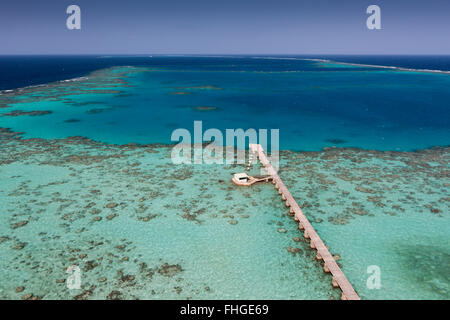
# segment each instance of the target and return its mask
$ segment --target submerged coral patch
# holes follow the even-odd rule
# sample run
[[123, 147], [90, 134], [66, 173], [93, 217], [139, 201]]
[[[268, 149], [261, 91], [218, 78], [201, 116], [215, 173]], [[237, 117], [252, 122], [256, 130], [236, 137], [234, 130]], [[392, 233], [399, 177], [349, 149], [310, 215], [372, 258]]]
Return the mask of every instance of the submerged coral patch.
[[333, 144], [342, 144], [347, 143], [347, 141], [342, 139], [334, 138], [330, 139], [328, 139], [325, 141]]
[[176, 92], [171, 92], [172, 95], [187, 95], [191, 94], [190, 92], [186, 91], [174, 91]]
[[27, 115], [25, 116], [41, 116], [45, 115], [50, 114], [53, 112], [51, 111], [27, 111], [15, 110], [7, 113], [5, 113], [1, 116], [7, 116], [14, 117]]
[[194, 86], [180, 87], [176, 87], [176, 89], [181, 90], [185, 90], [189, 89], [194, 90], [222, 90], [223, 88], [217, 86], [211, 85], [205, 85], [203, 86]]
[[68, 119], [63, 122], [67, 123], [73, 123], [80, 122], [81, 120], [73, 118], [69, 119]]
[[113, 108], [93, 108], [95, 109], [90, 109], [85, 112], [88, 114], [96, 114], [103, 113], [109, 111], [113, 110], [111, 109]]
[[442, 249], [441, 247], [423, 245], [419, 246], [413, 246], [405, 244], [400, 247], [397, 252], [399, 256], [403, 268], [410, 278], [422, 288], [420, 289], [433, 293], [437, 293], [444, 299], [450, 299], [450, 275], [448, 271], [448, 267], [450, 264], [450, 251]]
[[218, 110], [218, 108], [214, 106], [197, 106], [193, 108], [197, 111], [214, 111]]

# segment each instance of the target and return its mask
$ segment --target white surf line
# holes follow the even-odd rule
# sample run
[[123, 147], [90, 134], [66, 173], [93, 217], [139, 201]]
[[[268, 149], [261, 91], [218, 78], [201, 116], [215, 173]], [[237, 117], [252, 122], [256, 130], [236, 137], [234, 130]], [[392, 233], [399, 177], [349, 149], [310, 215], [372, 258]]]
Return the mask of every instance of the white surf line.
[[367, 67], [378, 68], [396, 70], [400, 71], [419, 72], [429, 73], [446, 74], [450, 74], [450, 71], [439, 70], [425, 69], [418, 69], [401, 67], [391, 66], [375, 65], [367, 64], [363, 64], [344, 62], [336, 61], [325, 59], [316, 59], [315, 59], [304, 58], [299, 60], [303, 60], [312, 61], [318, 62], [331, 63], [342, 65], [354, 66], [363, 67]]

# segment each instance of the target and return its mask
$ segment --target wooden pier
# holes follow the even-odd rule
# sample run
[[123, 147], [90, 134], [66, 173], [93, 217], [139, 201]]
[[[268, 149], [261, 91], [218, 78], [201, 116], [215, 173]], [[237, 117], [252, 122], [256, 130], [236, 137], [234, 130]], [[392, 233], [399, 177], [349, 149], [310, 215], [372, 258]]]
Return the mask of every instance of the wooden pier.
[[250, 144], [250, 151], [257, 154], [260, 161], [269, 175], [273, 178], [272, 182], [285, 202], [287, 207], [290, 208], [290, 213], [294, 215], [295, 221], [299, 223], [298, 227], [300, 231], [303, 231], [305, 239], [309, 239], [311, 248], [317, 251], [316, 259], [323, 261], [323, 271], [332, 274], [332, 286], [341, 288], [342, 293], [341, 300], [360, 300], [360, 298], [351, 285], [323, 242], [298, 205], [272, 165], [266, 156], [261, 145], [257, 144]]

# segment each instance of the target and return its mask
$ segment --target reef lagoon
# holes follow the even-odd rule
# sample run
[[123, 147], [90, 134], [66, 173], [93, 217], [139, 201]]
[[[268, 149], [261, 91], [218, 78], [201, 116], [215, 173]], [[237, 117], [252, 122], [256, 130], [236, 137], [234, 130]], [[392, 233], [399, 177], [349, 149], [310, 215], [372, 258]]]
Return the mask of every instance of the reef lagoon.
[[[244, 165], [172, 164], [170, 134], [177, 128], [191, 129], [195, 120], [202, 120], [204, 128], [280, 129], [280, 175], [362, 299], [450, 299], [449, 192], [449, 124], [450, 74], [407, 71], [312, 60], [250, 57], [147, 57], [144, 63], [107, 67], [73, 79], [2, 91], [0, 97], [0, 257], [0, 299], [340, 299], [340, 290], [331, 287], [331, 275], [324, 272], [272, 184], [259, 184], [246, 189], [231, 183], [232, 174], [246, 170]], [[82, 278], [81, 289], [67, 289], [67, 268], [71, 265], [80, 266]], [[381, 289], [371, 289], [366, 286], [367, 266], [377, 265], [381, 271]], [[260, 172], [256, 163], [251, 172]]]

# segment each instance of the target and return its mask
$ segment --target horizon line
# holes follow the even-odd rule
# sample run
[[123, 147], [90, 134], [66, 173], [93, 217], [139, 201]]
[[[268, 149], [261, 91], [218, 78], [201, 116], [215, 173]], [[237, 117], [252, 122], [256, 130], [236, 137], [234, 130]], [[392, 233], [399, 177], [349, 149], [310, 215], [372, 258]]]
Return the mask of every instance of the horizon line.
[[238, 53], [0, 53], [0, 56], [253, 56], [257, 55], [266, 56], [450, 56], [450, 53], [308, 53]]

